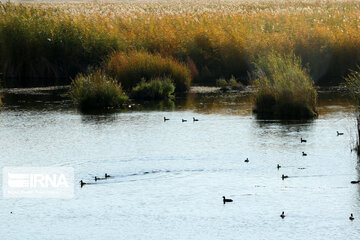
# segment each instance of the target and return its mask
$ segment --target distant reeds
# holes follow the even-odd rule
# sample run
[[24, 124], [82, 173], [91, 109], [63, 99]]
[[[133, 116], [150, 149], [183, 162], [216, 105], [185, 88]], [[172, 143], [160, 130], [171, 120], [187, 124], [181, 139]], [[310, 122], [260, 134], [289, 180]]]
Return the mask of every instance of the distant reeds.
[[186, 91], [190, 88], [191, 80], [191, 75], [190, 71], [186, 65], [177, 61], [170, 57], [163, 57], [158, 54], [152, 54], [142, 51], [132, 51], [127, 53], [123, 52], [117, 52], [111, 55], [109, 59], [105, 64], [104, 69], [109, 75], [118, 80], [126, 91], [130, 91], [142, 81], [150, 81], [157, 78], [169, 78], [175, 85], [175, 92], [181, 92]]
[[306, 69], [302, 67], [300, 58], [297, 57], [292, 54], [283, 55], [275, 52], [272, 52], [265, 55], [260, 55], [254, 64], [255, 68], [254, 74], [255, 76], [255, 85], [259, 88], [255, 95], [255, 107], [254, 112], [256, 112], [260, 118], [291, 119], [306, 119], [316, 117], [316, 109], [317, 93], [313, 85], [314, 84]]
[[82, 15], [74, 16], [67, 14], [62, 11], [55, 11], [51, 9], [42, 9], [17, 5], [10, 3], [0, 3], [0, 72], [2, 72], [6, 84], [10, 86], [28, 86], [69, 84], [71, 76], [83, 71], [90, 65], [96, 65], [100, 63], [104, 57], [119, 47], [115, 36], [111, 36], [104, 28], [102, 22], [94, 21]]
[[105, 109], [114, 107], [118, 107], [122, 105], [128, 98], [117, 81], [113, 79], [108, 77], [104, 74], [99, 71], [95, 71], [87, 75], [81, 74], [76, 77], [72, 82], [70, 90], [70, 96], [74, 102], [78, 105], [81, 110]]
[[[284, 54], [293, 53], [302, 59], [302, 64], [307, 67], [312, 78], [318, 84], [333, 84], [338, 82], [360, 63], [360, 6], [357, 0], [339, 1], [332, 0], [326, 1], [309, 0], [303, 1], [243, 1], [230, 0], [218, 1], [214, 0], [184, 1], [168, 1], [145, 1], [106, 3], [102, 2], [60, 2], [0, 3], [0, 70], [9, 85], [49, 85], [69, 83], [69, 77], [83, 71], [90, 65], [99, 65], [115, 51], [122, 62], [152, 58], [161, 63], [160, 58], [169, 59], [189, 68], [196, 84], [215, 85], [218, 78], [228, 79], [232, 76], [247, 84], [247, 73], [251, 71], [252, 64], [259, 54], [271, 50]], [[157, 71], [153, 64], [148, 67], [142, 66], [137, 69], [141, 74], [130, 73], [137, 76], [133, 85], [127, 78], [122, 87], [131, 89], [139, 83], [144, 72]], [[189, 88], [190, 80], [175, 80], [176, 92]], [[148, 80], [158, 75], [159, 70], [154, 76], [143, 76]], [[118, 61], [116, 56], [112, 54], [113, 62]], [[140, 51], [137, 57], [134, 51]], [[151, 57], [143, 53], [151, 53]], [[129, 57], [129, 51], [134, 55]], [[164, 65], [158, 66], [164, 70]]]

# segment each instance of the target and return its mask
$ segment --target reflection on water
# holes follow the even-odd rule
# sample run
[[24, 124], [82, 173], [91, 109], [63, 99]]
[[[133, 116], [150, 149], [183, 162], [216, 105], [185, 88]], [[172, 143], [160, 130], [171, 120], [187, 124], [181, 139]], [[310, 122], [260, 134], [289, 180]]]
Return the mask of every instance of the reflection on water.
[[[177, 97], [173, 102], [133, 103], [124, 110], [119, 110], [109, 113], [80, 113], [67, 99], [55, 94], [46, 94], [34, 96], [6, 95], [0, 113], [0, 167], [9, 166], [63, 166], [74, 167], [76, 184], [81, 180], [95, 184], [82, 187], [76, 186], [74, 198], [69, 200], [49, 199], [0, 199], [0, 213], [1, 239], [60, 239], [242, 239], [358, 239], [360, 235], [360, 185], [350, 185], [350, 181], [360, 179], [359, 162], [354, 152], [350, 151], [353, 139], [353, 105], [343, 94], [319, 93], [319, 118], [304, 122], [290, 121], [286, 122], [258, 120], [252, 115], [251, 93], [191, 93], [185, 97]], [[94, 182], [94, 176], [103, 176], [108, 172], [113, 178]], [[235, 201], [224, 206], [221, 201], [223, 195]], [[350, 223], [348, 216], [353, 212], [356, 220]], [[281, 180], [281, 174], [289, 175], [289, 179]], [[279, 216], [283, 210], [287, 217], [283, 220]], [[337, 136], [336, 131], [344, 132], [344, 136]], [[301, 143], [300, 138], [306, 138], [308, 143]], [[199, 122], [192, 122], [193, 117], [199, 118]], [[163, 116], [171, 119], [164, 123]], [[243, 163], [247, 157], [251, 161]], [[303, 151], [309, 155], [302, 156]]]

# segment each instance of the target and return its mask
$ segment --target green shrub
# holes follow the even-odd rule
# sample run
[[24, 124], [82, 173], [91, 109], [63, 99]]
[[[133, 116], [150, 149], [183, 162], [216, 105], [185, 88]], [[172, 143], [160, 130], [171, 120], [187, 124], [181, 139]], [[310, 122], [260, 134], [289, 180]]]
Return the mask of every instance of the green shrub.
[[147, 82], [143, 79], [137, 86], [133, 88], [131, 95], [132, 97], [136, 99], [153, 100], [159, 100], [168, 98], [172, 98], [175, 90], [175, 87], [169, 78], [162, 79], [158, 78], [157, 79], [149, 80], [151, 81]]
[[120, 85], [113, 79], [109, 77], [98, 71], [91, 73], [88, 75], [79, 74], [72, 82], [70, 91], [70, 95], [73, 101], [83, 110], [102, 109], [119, 106], [125, 102], [128, 98], [122, 90]]
[[255, 95], [255, 111], [259, 117], [286, 119], [304, 119], [316, 117], [316, 109], [317, 93], [313, 85], [314, 84], [305, 68], [301, 68], [301, 59], [291, 54], [283, 55], [272, 52], [272, 53], [258, 57], [255, 63], [255, 84], [258, 88], [258, 91]]
[[191, 74], [187, 66], [169, 57], [163, 57], [157, 54], [152, 54], [145, 52], [134, 51], [129, 53], [121, 52], [116, 52], [111, 56], [105, 65], [105, 71], [112, 77], [119, 81], [126, 91], [131, 91], [143, 78], [147, 81], [157, 78], [170, 78], [174, 83], [176, 92], [181, 92], [186, 91], [190, 88], [191, 80]]
[[228, 81], [226, 79], [222, 78], [216, 80], [216, 85], [221, 88], [221, 90], [225, 91], [229, 89], [237, 90], [241, 90], [243, 89], [243, 85], [242, 83], [237, 81], [233, 75]]
[[222, 78], [218, 79], [216, 81], [216, 86], [220, 87], [221, 88], [226, 88], [228, 85], [228, 81], [227, 83], [226, 79]]

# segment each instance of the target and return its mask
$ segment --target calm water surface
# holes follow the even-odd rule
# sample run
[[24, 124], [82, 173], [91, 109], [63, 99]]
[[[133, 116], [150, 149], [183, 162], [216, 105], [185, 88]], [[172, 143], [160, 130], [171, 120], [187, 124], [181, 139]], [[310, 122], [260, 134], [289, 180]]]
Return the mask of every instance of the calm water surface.
[[[6, 104], [0, 112], [0, 167], [9, 166], [66, 166], [75, 168], [75, 181], [93, 182], [94, 176], [102, 176], [106, 171], [115, 178], [82, 187], [76, 185], [74, 199], [0, 199], [0, 239], [50, 239], [231, 239], [360, 239], [360, 187], [349, 182], [360, 178], [356, 154], [349, 152], [352, 146], [354, 125], [353, 107], [346, 98], [334, 93], [322, 94], [319, 103], [319, 118], [309, 122], [293, 122], [265, 121], [257, 120], [251, 113], [250, 95], [237, 93], [222, 96], [215, 94], [191, 94], [185, 98], [177, 99], [175, 104], [163, 103], [132, 106], [131, 110], [102, 115], [81, 114], [67, 101], [52, 96], [25, 97], [7, 96], [4, 100]], [[222, 205], [222, 195], [234, 199], [233, 203]], [[355, 222], [348, 221], [349, 214], [354, 212]], [[279, 216], [283, 210], [287, 216], [283, 221]], [[289, 175], [289, 179], [281, 180], [281, 174]], [[336, 130], [344, 132], [343, 136], [336, 136]], [[163, 116], [170, 118], [169, 122], [163, 123]], [[300, 143], [300, 137], [307, 139], [307, 143]], [[198, 118], [199, 122], [191, 122], [192, 117]], [[277, 163], [283, 166], [279, 171], [276, 167]], [[181, 122], [181, 118], [188, 119], [186, 123]], [[302, 157], [302, 150], [309, 155]], [[243, 163], [248, 156], [250, 163]]]

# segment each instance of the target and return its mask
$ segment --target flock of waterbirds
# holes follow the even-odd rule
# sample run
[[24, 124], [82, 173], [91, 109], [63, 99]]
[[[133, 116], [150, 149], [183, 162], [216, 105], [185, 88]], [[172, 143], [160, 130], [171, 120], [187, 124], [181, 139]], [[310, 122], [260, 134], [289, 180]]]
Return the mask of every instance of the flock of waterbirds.
[[[227, 203], [228, 202], [233, 202], [233, 200], [225, 197], [224, 195], [223, 197], [223, 204]], [[289, 176], [282, 174], [281, 179], [283, 180], [289, 178]], [[353, 215], [353, 213], [351, 213], [349, 219], [350, 220], [352, 221], [356, 218]], [[286, 216], [283, 210], [280, 216], [283, 220]], [[356, 180], [358, 181], [351, 181], [352, 184], [356, 184], [360, 183], [360, 180]], [[306, 143], [307, 141], [305, 138], [304, 140], [301, 136], [301, 143]], [[340, 132], [337, 131], [337, 136], [344, 135], [344, 133]], [[246, 163], [248, 163], [250, 162], [249, 158], [247, 158], [243, 161]], [[278, 170], [282, 167], [281, 166], [280, 164], [277, 164], [277, 168]], [[302, 152], [302, 156], [306, 156], [308, 155], [304, 152]], [[305, 169], [303, 168], [298, 168], [301, 169]]]
[[[106, 173], [105, 174], [103, 178], [95, 176], [94, 178], [95, 182], [99, 181], [100, 180], [105, 180], [109, 178], [114, 178]], [[227, 199], [224, 195], [223, 198], [223, 204], [227, 203], [228, 202], [233, 202], [233, 200], [231, 199]], [[92, 183], [87, 183], [82, 181], [84, 180], [80, 180], [80, 184], [81, 188], [85, 185], [90, 184], [94, 184]], [[281, 179], [283, 180], [289, 178], [289, 176], [282, 174]], [[283, 220], [286, 216], [285, 214], [283, 210], [280, 216]], [[353, 213], [351, 213], [349, 219], [349, 220], [353, 221], [355, 219], [353, 215]], [[358, 181], [351, 181], [351, 184], [356, 184], [360, 183], [360, 180], [356, 180]], [[306, 143], [307, 141], [305, 138], [304, 140], [301, 136], [301, 143]], [[344, 133], [340, 132], [337, 131], [337, 136], [344, 135]], [[249, 158], [247, 158], [243, 161], [246, 163], [248, 163], [250, 162]], [[163, 118], [164, 122], [171, 120], [170, 119], [165, 117]], [[199, 119], [196, 119], [194, 116], [193, 118], [193, 122], [199, 121]], [[278, 170], [282, 167], [281, 166], [280, 164], [277, 164], [277, 168]], [[308, 155], [304, 152], [302, 152], [302, 156], [306, 156]], [[187, 122], [187, 120], [186, 119], [182, 119], [182, 122]], [[303, 168], [298, 168], [301, 169], [305, 169]]]
[[[193, 118], [193, 122], [199, 121], [200, 120], [194, 117]], [[168, 121], [171, 119], [164, 117], [163, 120], [164, 118], [164, 122]], [[186, 119], [182, 119], [182, 122], [187, 122], [187, 120]]]

